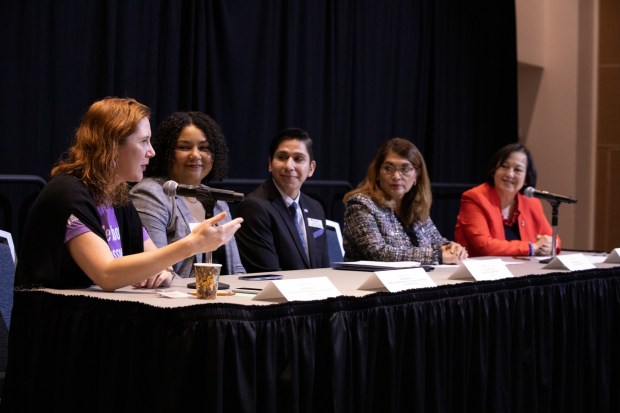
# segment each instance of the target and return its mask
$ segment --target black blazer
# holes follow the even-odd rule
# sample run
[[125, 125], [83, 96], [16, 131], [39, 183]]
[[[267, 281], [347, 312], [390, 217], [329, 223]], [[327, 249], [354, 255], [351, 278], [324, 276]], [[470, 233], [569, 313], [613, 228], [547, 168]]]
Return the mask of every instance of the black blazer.
[[247, 196], [238, 208], [238, 215], [244, 219], [241, 227], [235, 235], [241, 258], [244, 266], [249, 273], [285, 270], [292, 270], [329, 267], [329, 261], [327, 249], [327, 238], [325, 230], [325, 215], [321, 203], [302, 193], [299, 202], [303, 215], [307, 235], [309, 254], [309, 260], [306, 256], [295, 226], [284, 201], [271, 177], [259, 187]]

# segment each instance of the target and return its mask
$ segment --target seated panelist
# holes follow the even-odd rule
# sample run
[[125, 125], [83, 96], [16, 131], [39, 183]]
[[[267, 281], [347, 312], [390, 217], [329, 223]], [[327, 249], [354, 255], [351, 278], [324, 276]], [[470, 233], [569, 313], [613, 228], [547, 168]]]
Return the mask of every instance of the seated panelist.
[[301, 188], [306, 179], [312, 176], [316, 168], [316, 162], [313, 155], [312, 140], [306, 131], [296, 128], [291, 128], [280, 132], [273, 139], [269, 147], [268, 166], [271, 176], [258, 188], [247, 196], [239, 208], [239, 216], [245, 220], [242, 230], [237, 233], [237, 240], [243, 264], [248, 272], [259, 272], [329, 267], [324, 211], [320, 203], [301, 192]]
[[[170, 180], [182, 185], [204, 186], [207, 182], [220, 181], [226, 176], [228, 167], [228, 148], [220, 128], [212, 118], [202, 112], [175, 112], [162, 121], [153, 139], [153, 146], [158, 155], [152, 159], [145, 172], [146, 178], [133, 187], [130, 192], [134, 204], [149, 235], [157, 247], [161, 247], [182, 239], [191, 233], [191, 227], [205, 220], [205, 207], [196, 198], [189, 196], [169, 197], [164, 191], [163, 184]], [[233, 237], [225, 244], [212, 253], [212, 262], [223, 264], [221, 274], [237, 274], [246, 272], [241, 262], [235, 238]], [[193, 263], [203, 261], [203, 254], [196, 254], [174, 264], [174, 270], [182, 277], [193, 277]], [[222, 222], [230, 222], [230, 209], [225, 201], [217, 201], [213, 208], [213, 214], [224, 212], [227, 216]]]
[[213, 251], [230, 240], [241, 224], [241, 218], [223, 224], [225, 214], [221, 213], [200, 224], [184, 239], [158, 249], [143, 227], [138, 214], [130, 200], [128, 183], [142, 180], [144, 171], [155, 153], [151, 145], [150, 112], [149, 108], [133, 99], [111, 97], [92, 103], [76, 132], [74, 142], [65, 157], [51, 171], [52, 178], [39, 195], [32, 206], [24, 228], [15, 277], [15, 287], [85, 288], [95, 284], [107, 292], [126, 286], [153, 288], [169, 286], [173, 276], [169, 269], [172, 264], [199, 253]]
[[[455, 229], [455, 239], [466, 247], [472, 256], [511, 256], [552, 255], [552, 228], [547, 220], [540, 199], [528, 198], [522, 194], [527, 186], [536, 187], [537, 174], [532, 156], [526, 147], [519, 143], [512, 143], [499, 149], [491, 159], [488, 177], [486, 182], [462, 193], [460, 208]], [[556, 252], [560, 252], [560, 237], [556, 241]]]
[[345, 213], [343, 233], [346, 259], [350, 261], [364, 260], [379, 261], [417, 261], [423, 264], [457, 264], [468, 257], [467, 251], [460, 244], [449, 241], [440, 234], [430, 217], [431, 195], [430, 183], [424, 159], [415, 145], [406, 139], [392, 138], [385, 142], [378, 150], [368, 169], [367, 176], [358, 187], [345, 195]]

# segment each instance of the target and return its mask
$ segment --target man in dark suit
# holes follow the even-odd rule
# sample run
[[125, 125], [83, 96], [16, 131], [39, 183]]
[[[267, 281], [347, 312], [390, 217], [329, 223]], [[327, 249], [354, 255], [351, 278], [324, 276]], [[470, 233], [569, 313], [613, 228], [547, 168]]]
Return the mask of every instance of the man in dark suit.
[[304, 181], [314, 173], [316, 166], [312, 149], [312, 139], [303, 129], [291, 128], [276, 134], [269, 147], [269, 171], [272, 175], [261, 186], [247, 196], [245, 200], [239, 207], [239, 214], [244, 220], [243, 225], [236, 235], [236, 239], [243, 264], [248, 272], [261, 272], [329, 267], [324, 211], [320, 203], [299, 191]]

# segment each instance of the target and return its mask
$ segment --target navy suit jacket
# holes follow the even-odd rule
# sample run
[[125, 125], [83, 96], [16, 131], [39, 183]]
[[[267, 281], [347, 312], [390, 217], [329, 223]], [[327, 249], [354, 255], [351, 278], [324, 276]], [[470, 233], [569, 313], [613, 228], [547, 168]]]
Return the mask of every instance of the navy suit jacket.
[[309, 260], [306, 256], [295, 226], [284, 201], [273, 180], [270, 178], [246, 197], [239, 207], [237, 214], [245, 219], [236, 234], [237, 243], [243, 264], [247, 272], [261, 272], [285, 270], [292, 270], [329, 267], [329, 261], [327, 249], [327, 236], [325, 230], [325, 216], [323, 208], [319, 202], [302, 193], [299, 202], [303, 215], [307, 235], [309, 254]]

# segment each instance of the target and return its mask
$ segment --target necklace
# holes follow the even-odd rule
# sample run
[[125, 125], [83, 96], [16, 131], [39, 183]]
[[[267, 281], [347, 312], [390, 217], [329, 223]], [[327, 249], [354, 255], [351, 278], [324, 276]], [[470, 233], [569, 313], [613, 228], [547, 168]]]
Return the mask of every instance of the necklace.
[[192, 198], [185, 196], [184, 195], [184, 199], [190, 203], [194, 204], [198, 202], [199, 201], [195, 198], [194, 197], [192, 201]]
[[519, 211], [517, 205], [515, 204], [511, 215], [510, 213], [509, 216], [504, 216], [504, 214], [502, 210], [502, 215], [503, 223], [505, 226], [512, 227], [518, 219], [519, 215]]

